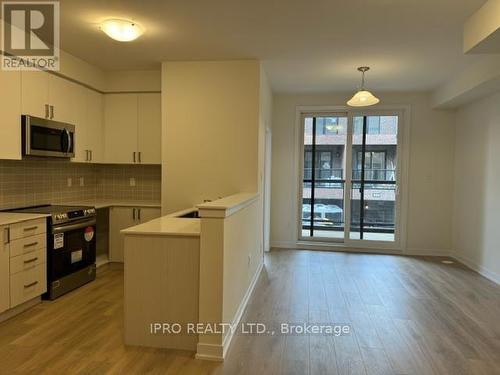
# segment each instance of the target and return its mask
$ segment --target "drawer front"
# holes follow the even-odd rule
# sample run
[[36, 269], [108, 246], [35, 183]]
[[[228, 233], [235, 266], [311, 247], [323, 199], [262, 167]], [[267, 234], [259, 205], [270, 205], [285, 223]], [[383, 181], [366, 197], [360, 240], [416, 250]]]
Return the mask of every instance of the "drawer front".
[[46, 264], [43, 263], [29, 270], [20, 272], [10, 276], [10, 296], [11, 308], [16, 306], [33, 298], [37, 297], [46, 292]]
[[10, 240], [13, 240], [35, 235], [46, 233], [47, 222], [45, 218], [33, 220], [12, 224], [10, 227]]
[[46, 249], [41, 249], [34, 251], [28, 253], [10, 258], [10, 274], [12, 275], [23, 271], [27, 271], [37, 267], [38, 265], [46, 263]]
[[47, 239], [45, 233], [37, 235], [18, 239], [10, 241], [10, 258], [17, 256], [33, 252], [37, 250], [46, 250], [46, 243]]

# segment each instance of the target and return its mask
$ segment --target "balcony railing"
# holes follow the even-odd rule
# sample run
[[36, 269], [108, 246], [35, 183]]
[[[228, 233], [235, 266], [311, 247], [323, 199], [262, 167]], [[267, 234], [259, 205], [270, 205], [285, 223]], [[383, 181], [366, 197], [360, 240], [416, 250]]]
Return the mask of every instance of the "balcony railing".
[[[365, 169], [365, 180], [373, 181], [388, 182], [392, 182], [396, 180], [396, 169]], [[344, 170], [341, 168], [315, 168], [315, 180], [344, 180]], [[352, 172], [352, 181], [361, 181], [361, 169], [354, 169]], [[312, 180], [312, 168], [304, 168], [304, 180]]]
[[[304, 194], [302, 209], [302, 229], [307, 230], [313, 229], [325, 231], [344, 231], [344, 220], [343, 207], [345, 182], [343, 169], [323, 169], [317, 168], [314, 181], [316, 190], [315, 202], [320, 199], [324, 203], [314, 203], [314, 217], [311, 221], [311, 210], [310, 197]], [[365, 195], [366, 201], [383, 201], [390, 202], [396, 199], [389, 193], [395, 191], [396, 173], [395, 169], [365, 169]], [[367, 214], [364, 219], [363, 231], [378, 233], [394, 233], [395, 226], [394, 219], [386, 220]], [[360, 198], [355, 198], [361, 186], [361, 170], [352, 170], [352, 178], [353, 202], [352, 209], [358, 204]], [[303, 188], [312, 188], [312, 168], [304, 168]], [[360, 230], [359, 217], [352, 211], [351, 230], [355, 232]]]

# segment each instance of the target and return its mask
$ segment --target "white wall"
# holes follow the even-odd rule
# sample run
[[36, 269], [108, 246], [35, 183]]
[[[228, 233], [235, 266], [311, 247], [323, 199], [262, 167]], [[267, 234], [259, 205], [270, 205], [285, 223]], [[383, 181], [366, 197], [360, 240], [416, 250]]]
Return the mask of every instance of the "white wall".
[[500, 128], [500, 92], [470, 104], [459, 109], [456, 114], [455, 179], [454, 220], [454, 231], [453, 239], [454, 255], [460, 260], [500, 283]]
[[[378, 93], [382, 104], [387, 105], [411, 105], [411, 122], [409, 170], [409, 198], [407, 222], [407, 252], [421, 254], [434, 254], [450, 252], [452, 239], [451, 218], [453, 195], [453, 181], [454, 117], [452, 112], [431, 109], [429, 95], [421, 93]], [[273, 118], [272, 196], [271, 203], [271, 241], [273, 246], [293, 246], [296, 239], [297, 212], [294, 208], [296, 179], [294, 162], [296, 106], [309, 105], [327, 106], [344, 105], [347, 98], [353, 93], [339, 94], [278, 94], [274, 93]]]
[[107, 72], [105, 78], [106, 82], [105, 89], [106, 92], [161, 92], [161, 70], [148, 70], [146, 71], [119, 71]]
[[256, 60], [230, 61], [166, 62], [162, 64], [162, 209], [164, 213], [172, 212], [198, 204], [207, 199], [213, 200], [243, 191], [254, 192], [260, 191], [258, 180], [260, 168], [259, 164], [260, 108], [260, 63]]

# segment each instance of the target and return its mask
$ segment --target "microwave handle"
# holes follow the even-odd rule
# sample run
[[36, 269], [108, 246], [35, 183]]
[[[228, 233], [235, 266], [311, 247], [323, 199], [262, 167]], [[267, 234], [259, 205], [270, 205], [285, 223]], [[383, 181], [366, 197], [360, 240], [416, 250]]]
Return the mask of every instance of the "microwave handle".
[[68, 141], [67, 151], [65, 152], [70, 153], [71, 149], [72, 139], [71, 132], [69, 130], [65, 129], [66, 133], [67, 133]]

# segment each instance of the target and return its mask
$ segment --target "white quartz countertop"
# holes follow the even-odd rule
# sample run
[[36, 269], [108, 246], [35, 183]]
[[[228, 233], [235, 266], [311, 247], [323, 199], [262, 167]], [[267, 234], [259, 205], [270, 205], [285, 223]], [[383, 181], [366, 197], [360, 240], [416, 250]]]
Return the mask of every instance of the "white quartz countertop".
[[242, 192], [244, 193], [239, 193], [229, 196], [213, 201], [197, 205], [197, 207], [200, 213], [200, 217], [206, 218], [209, 217], [225, 217], [229, 216], [246, 207], [254, 202], [258, 199], [258, 194], [250, 192]]
[[142, 235], [165, 236], [177, 236], [200, 237], [200, 219], [194, 218], [183, 218], [164, 216], [145, 223], [122, 230], [121, 233], [127, 235]]
[[70, 204], [76, 205], [89, 206], [93, 206], [97, 209], [111, 207], [115, 206], [116, 207], [142, 207], [161, 208], [161, 202], [157, 201], [150, 201], [128, 200], [119, 200], [101, 199], [96, 200], [87, 200], [71, 202]]
[[0, 225], [7, 225], [16, 223], [26, 221], [48, 217], [50, 215], [44, 214], [19, 213], [1, 212], [0, 213]]

